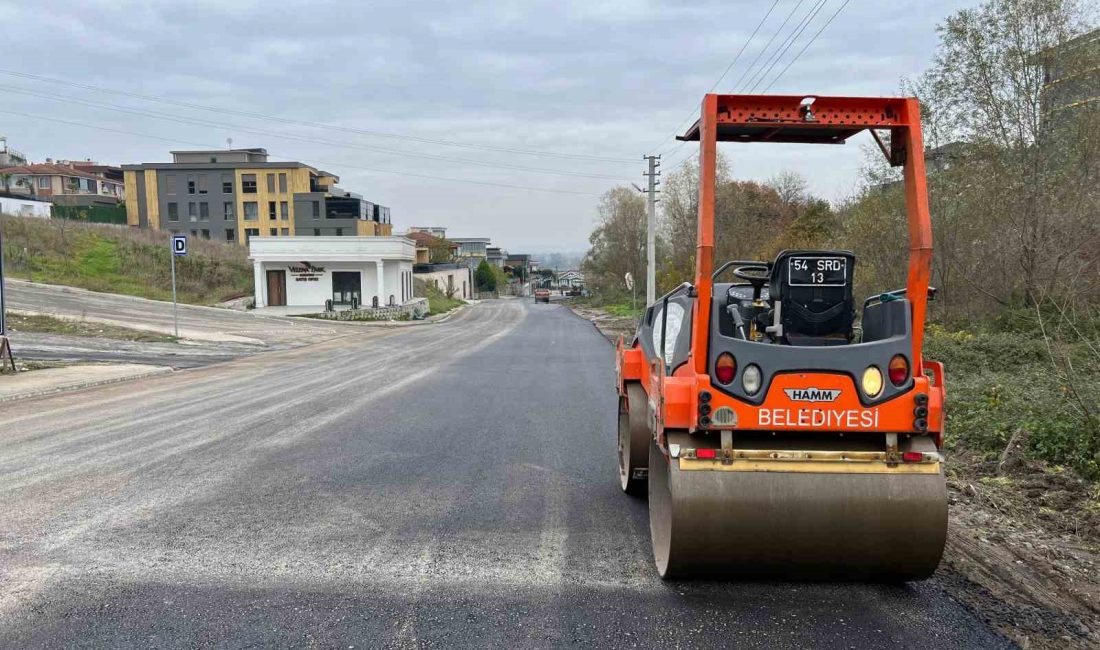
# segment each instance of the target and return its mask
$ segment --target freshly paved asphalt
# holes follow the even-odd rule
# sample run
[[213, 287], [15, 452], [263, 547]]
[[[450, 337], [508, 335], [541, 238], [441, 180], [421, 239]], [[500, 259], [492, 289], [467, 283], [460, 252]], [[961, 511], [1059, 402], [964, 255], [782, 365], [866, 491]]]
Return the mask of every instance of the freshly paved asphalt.
[[616, 483], [612, 349], [593, 327], [562, 307], [512, 300], [483, 302], [444, 324], [368, 333], [292, 350], [265, 353], [144, 381], [3, 406], [0, 421], [0, 647], [595, 647], [926, 648], [1011, 647], [944, 594], [937, 580], [911, 585], [661, 582], [650, 563], [646, 502], [621, 495]]

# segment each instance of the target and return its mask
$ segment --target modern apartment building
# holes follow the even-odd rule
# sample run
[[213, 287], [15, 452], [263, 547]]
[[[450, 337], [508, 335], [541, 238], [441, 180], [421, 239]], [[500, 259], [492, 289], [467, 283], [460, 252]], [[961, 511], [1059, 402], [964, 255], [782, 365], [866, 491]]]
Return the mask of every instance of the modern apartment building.
[[127, 221], [132, 226], [156, 229], [244, 245], [253, 236], [375, 236], [392, 234], [389, 209], [364, 200], [358, 195], [335, 187], [339, 177], [299, 162], [269, 162], [266, 150], [260, 148], [202, 151], [172, 151], [173, 162], [124, 165]]

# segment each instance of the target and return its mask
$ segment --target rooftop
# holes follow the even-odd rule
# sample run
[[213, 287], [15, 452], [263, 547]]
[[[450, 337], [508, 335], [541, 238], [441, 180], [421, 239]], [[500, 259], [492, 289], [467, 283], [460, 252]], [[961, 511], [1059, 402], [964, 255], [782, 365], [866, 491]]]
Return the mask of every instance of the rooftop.
[[173, 150], [168, 153], [173, 155], [182, 154], [190, 154], [215, 155], [229, 153], [242, 153], [268, 155], [267, 149], [257, 147], [255, 148], [221, 149], [207, 150]]
[[0, 173], [24, 175], [58, 175], [85, 178], [100, 181], [104, 179], [91, 173], [66, 165], [54, 164], [30, 164], [26, 165], [0, 168]]

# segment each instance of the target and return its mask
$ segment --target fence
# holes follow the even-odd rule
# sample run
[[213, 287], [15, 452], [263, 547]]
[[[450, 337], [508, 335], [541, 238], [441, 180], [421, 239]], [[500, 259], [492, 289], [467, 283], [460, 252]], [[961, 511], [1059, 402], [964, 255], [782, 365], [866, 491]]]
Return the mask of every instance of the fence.
[[102, 206], [98, 205], [88, 206], [67, 206], [54, 204], [52, 217], [76, 221], [95, 223], [123, 225], [127, 223], [125, 206], [121, 204], [117, 206]]

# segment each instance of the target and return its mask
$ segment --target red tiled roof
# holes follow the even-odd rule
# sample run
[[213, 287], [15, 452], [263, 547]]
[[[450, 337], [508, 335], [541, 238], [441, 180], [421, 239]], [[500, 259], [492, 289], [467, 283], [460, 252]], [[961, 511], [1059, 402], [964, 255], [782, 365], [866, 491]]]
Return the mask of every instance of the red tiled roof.
[[446, 241], [424, 232], [410, 232], [405, 235], [406, 237], [415, 241], [417, 246], [423, 248], [430, 247], [435, 241]]
[[102, 181], [111, 179], [105, 179], [88, 172], [73, 168], [66, 165], [48, 164], [31, 164], [29, 165], [1, 168], [0, 173], [11, 174], [42, 175], [57, 175], [84, 178]]

